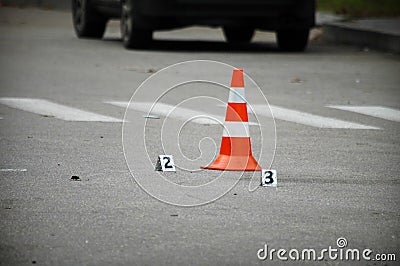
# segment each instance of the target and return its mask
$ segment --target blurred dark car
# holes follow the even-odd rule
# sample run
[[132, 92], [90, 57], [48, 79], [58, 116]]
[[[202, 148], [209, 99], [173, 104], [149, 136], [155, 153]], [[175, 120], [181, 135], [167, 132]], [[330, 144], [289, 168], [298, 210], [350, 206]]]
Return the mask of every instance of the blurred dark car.
[[250, 42], [256, 29], [276, 32], [278, 45], [280, 49], [288, 51], [303, 51], [307, 45], [310, 28], [314, 26], [315, 20], [315, 0], [72, 0], [73, 23], [77, 36], [81, 38], [102, 38], [108, 20], [114, 18], [121, 18], [121, 30], [123, 42], [126, 48], [145, 48], [151, 43], [153, 31], [170, 29], [195, 25], [200, 25], [216, 27], [222, 27], [226, 40], [233, 43], [241, 43]]

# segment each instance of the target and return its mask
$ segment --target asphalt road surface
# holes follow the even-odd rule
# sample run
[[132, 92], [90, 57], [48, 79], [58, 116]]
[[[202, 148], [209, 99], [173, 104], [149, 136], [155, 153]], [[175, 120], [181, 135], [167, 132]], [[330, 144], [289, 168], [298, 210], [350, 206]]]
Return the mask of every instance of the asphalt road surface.
[[[156, 41], [148, 51], [123, 50], [117, 22], [111, 23], [103, 40], [83, 40], [75, 38], [69, 12], [0, 8], [0, 145], [1, 149], [0, 176], [0, 265], [257, 265], [299, 263], [290, 258], [288, 262], [279, 261], [275, 252], [273, 259], [260, 260], [256, 254], [267, 244], [269, 249], [279, 249], [292, 250], [314, 249], [318, 252], [329, 247], [338, 249], [337, 238], [344, 237], [348, 245], [340, 249], [371, 249], [370, 260], [355, 261], [360, 265], [397, 265], [399, 260], [400, 146], [400, 58], [395, 55], [352, 47], [327, 45], [317, 41], [311, 43], [306, 53], [282, 53], [277, 50], [273, 34], [258, 32], [252, 44], [236, 46], [225, 44], [220, 29], [192, 28], [155, 34]], [[256, 81], [269, 102], [276, 121], [276, 150], [272, 168], [278, 171], [278, 188], [261, 188], [249, 193], [249, 175], [245, 174], [233, 189], [214, 202], [196, 207], [181, 207], [167, 204], [149, 195], [134, 181], [125, 161], [121, 135], [125, 106], [138, 86], [155, 72], [175, 63], [196, 59], [215, 60], [241, 68]], [[188, 157], [198, 157], [198, 140], [209, 135], [219, 141], [222, 132], [218, 125], [194, 124], [182, 134], [181, 147]], [[154, 164], [161, 145], [175, 145], [178, 137], [170, 133], [160, 143], [158, 130], [165, 114], [160, 112], [160, 119], [149, 119], [147, 144]], [[224, 106], [196, 104], [179, 110], [171, 119], [171, 126], [184, 121], [191, 112], [206, 112], [224, 116]], [[200, 184], [216, 176], [215, 171], [185, 172], [179, 169], [169, 177], [182, 184], [189, 182]], [[150, 180], [159, 173], [139, 166], [134, 172], [134, 176]], [[330, 259], [326, 253], [322, 261], [310, 261], [315, 264], [341, 265], [351, 263], [340, 258]], [[193, 86], [172, 99], [184, 100], [200, 90]], [[377, 254], [395, 254], [397, 262], [374, 261]], [[137, 153], [136, 165], [142, 166], [148, 159], [146, 154]], [[255, 137], [252, 142], [255, 153], [260, 151], [260, 138]], [[158, 88], [149, 86], [146, 96], [156, 96]], [[220, 76], [216, 72], [215, 77], [229, 85], [230, 76]], [[228, 94], [216, 89], [215, 95], [227, 100]], [[131, 111], [141, 120], [144, 114], [139, 108]], [[71, 181], [73, 175], [79, 176], [81, 181]], [[179, 165], [178, 154], [173, 154]]]

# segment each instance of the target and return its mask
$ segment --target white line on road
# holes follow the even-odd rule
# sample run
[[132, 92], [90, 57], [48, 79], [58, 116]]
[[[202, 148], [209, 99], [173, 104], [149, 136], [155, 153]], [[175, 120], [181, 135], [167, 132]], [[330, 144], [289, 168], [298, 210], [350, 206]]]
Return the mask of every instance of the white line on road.
[[0, 169], [0, 172], [25, 172], [28, 170], [26, 169]]
[[366, 115], [375, 117], [380, 118], [391, 121], [400, 122], [400, 110], [398, 110], [390, 108], [378, 106], [352, 106], [334, 105], [330, 105], [326, 107], [348, 111]]
[[34, 113], [42, 115], [51, 116], [62, 120], [69, 121], [96, 122], [122, 122], [122, 120], [107, 116], [102, 115], [95, 113], [82, 110], [51, 102], [46, 100], [41, 99], [21, 98], [17, 98], [5, 97], [0, 99], [0, 103], [10, 107]]
[[[275, 119], [277, 119], [296, 123], [320, 128], [345, 129], [380, 129], [380, 128], [346, 121], [320, 116], [298, 111], [285, 108], [277, 106], [270, 105], [272, 113]], [[257, 115], [270, 116], [270, 112], [267, 105], [251, 105]]]
[[[157, 102], [153, 108], [153, 103], [147, 102], [134, 102], [129, 105], [129, 108], [135, 110], [143, 112], [149, 112], [151, 109], [151, 115], [158, 115], [177, 119], [186, 121], [187, 120], [192, 119], [191, 122], [199, 124], [223, 124], [225, 120], [224, 117], [193, 110], [191, 109], [180, 107], [176, 107], [168, 104]], [[128, 102], [120, 101], [105, 101], [105, 103], [124, 108], [128, 107]]]
[[[290, 122], [321, 128], [352, 129], [379, 129], [381, 128], [356, 123], [320, 116], [272, 105], [271, 108], [274, 118]], [[174, 106], [162, 103], [157, 103], [154, 107], [151, 113], [153, 115], [155, 114], [163, 116], [169, 116], [176, 119], [185, 120], [195, 117], [200, 117], [191, 121], [200, 124], [219, 124], [216, 120], [224, 122], [225, 118], [221, 116], [217, 116], [202, 112], [180, 107], [174, 107]], [[147, 112], [152, 108], [153, 103], [145, 102], [134, 102], [129, 106], [130, 108], [138, 111]], [[251, 105], [257, 115], [270, 116], [271, 113], [266, 105]], [[128, 102], [120, 101], [106, 101], [105, 103], [124, 108], [128, 107]], [[256, 123], [250, 122], [249, 125], [256, 125]], [[247, 110], [251, 110], [249, 106]]]

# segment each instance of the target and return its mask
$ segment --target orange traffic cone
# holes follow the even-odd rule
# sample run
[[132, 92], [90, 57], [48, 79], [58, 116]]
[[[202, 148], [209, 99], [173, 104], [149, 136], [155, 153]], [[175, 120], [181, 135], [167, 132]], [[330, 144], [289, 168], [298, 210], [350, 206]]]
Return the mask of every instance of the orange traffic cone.
[[247, 105], [245, 100], [243, 69], [234, 69], [232, 78], [228, 104], [227, 108], [221, 145], [220, 149], [220, 153], [213, 163], [207, 166], [203, 166], [204, 169], [217, 170], [244, 171], [261, 171], [261, 168], [255, 159], [252, 154], [251, 143], [249, 133], [249, 129], [247, 109]]

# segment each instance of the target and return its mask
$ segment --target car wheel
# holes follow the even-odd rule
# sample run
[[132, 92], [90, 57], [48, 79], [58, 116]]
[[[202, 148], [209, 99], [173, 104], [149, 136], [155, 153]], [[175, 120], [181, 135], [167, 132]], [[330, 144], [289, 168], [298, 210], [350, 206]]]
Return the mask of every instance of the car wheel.
[[152, 38], [152, 31], [147, 29], [141, 29], [135, 26], [133, 13], [132, 2], [131, 0], [122, 0], [121, 24], [121, 32], [123, 43], [126, 48], [147, 48], [151, 42]]
[[277, 31], [277, 38], [278, 46], [281, 50], [286, 51], [304, 51], [308, 43], [309, 29], [304, 29], [300, 30], [281, 30]]
[[106, 26], [107, 19], [103, 17], [96, 12], [91, 5], [90, 0], [72, 0], [72, 7], [73, 23], [76, 34], [80, 38], [102, 38], [104, 34]]
[[233, 43], [249, 43], [251, 40], [254, 34], [254, 29], [252, 28], [232, 27], [224, 27], [223, 30], [225, 38], [228, 42]]

